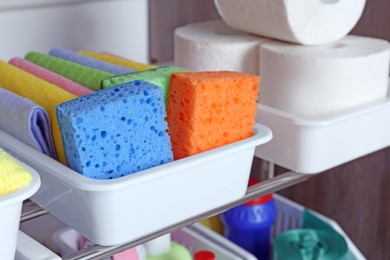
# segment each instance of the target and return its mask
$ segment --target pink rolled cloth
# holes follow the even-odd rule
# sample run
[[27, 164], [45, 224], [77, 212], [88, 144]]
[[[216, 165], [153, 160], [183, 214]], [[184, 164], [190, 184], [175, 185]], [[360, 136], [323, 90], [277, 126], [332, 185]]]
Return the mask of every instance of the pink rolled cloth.
[[90, 94], [94, 92], [94, 91], [90, 89], [68, 79], [62, 76], [35, 64], [22, 58], [15, 57], [9, 60], [9, 64], [17, 67], [31, 74], [55, 85], [77, 96], [82, 96]]

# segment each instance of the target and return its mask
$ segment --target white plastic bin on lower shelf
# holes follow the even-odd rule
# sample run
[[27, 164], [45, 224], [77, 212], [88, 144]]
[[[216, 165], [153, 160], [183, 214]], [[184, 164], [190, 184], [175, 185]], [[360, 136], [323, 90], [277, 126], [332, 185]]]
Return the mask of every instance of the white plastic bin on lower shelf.
[[0, 144], [6, 151], [38, 170], [42, 180], [42, 187], [31, 200], [47, 210], [56, 217], [79, 232], [94, 243], [101, 245], [116, 245], [131, 241], [159, 230], [165, 227], [223, 205], [242, 197], [246, 191], [254, 153], [256, 146], [266, 143], [272, 138], [272, 132], [265, 126], [256, 123], [254, 136], [246, 139], [179, 160], [119, 178], [110, 180], [98, 180], [85, 177], [5, 133], [0, 131]]
[[[200, 250], [209, 250], [215, 253], [217, 260], [256, 260], [256, 258], [245, 250], [228, 240], [219, 234], [207, 228], [200, 224], [196, 223], [185, 228], [172, 232], [172, 239], [187, 247], [193, 253]], [[273, 194], [274, 199], [277, 212], [277, 217], [272, 234], [272, 238], [285, 231], [301, 227], [303, 213], [305, 208], [301, 205], [290, 200], [278, 194]], [[67, 255], [77, 251], [79, 235], [76, 231], [70, 228], [63, 228], [53, 234], [53, 241], [60, 249], [62, 255]], [[350, 254], [348, 260], [362, 260], [366, 259], [340, 226], [333, 220], [313, 211], [309, 211], [314, 215], [331, 226], [336, 231], [344, 237], [347, 243]]]
[[[177, 242], [184, 246], [193, 254], [198, 251], [203, 250], [207, 250], [212, 251], [215, 255], [217, 260], [256, 260], [256, 258], [251, 254], [215, 232], [204, 227], [200, 224], [195, 224], [176, 231], [172, 233], [172, 240]], [[80, 236], [78, 232], [70, 228], [66, 228], [59, 230], [53, 234], [53, 242], [60, 248], [61, 255], [65, 256], [78, 250], [78, 240]]]
[[321, 172], [381, 149], [390, 145], [390, 120], [386, 120], [390, 117], [390, 98], [386, 98], [366, 105], [357, 107], [344, 112], [320, 118], [304, 118], [285, 112], [260, 104], [258, 104], [257, 118], [257, 122], [269, 126], [273, 133], [273, 139], [268, 143], [256, 149], [255, 155], [260, 158], [267, 160], [296, 172], [312, 174]]

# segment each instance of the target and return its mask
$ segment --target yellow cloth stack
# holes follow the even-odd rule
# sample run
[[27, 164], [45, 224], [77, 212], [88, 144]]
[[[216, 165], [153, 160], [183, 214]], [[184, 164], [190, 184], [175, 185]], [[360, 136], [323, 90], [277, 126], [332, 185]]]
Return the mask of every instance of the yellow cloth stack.
[[10, 155], [5, 152], [4, 150], [0, 149], [0, 196], [8, 194], [21, 188], [28, 184], [32, 179], [31, 174], [17, 161]]
[[32, 75], [12, 65], [0, 60], [0, 87], [4, 88], [16, 94], [24, 97], [43, 107], [47, 112], [50, 119], [53, 138], [58, 158], [61, 163], [66, 164], [66, 160], [60, 131], [56, 115], [56, 106], [67, 101], [77, 98], [78, 97], [54, 85]]
[[117, 56], [94, 52], [81, 50], [77, 52], [81, 53], [80, 54], [111, 63], [125, 67], [140, 71], [156, 68], [155, 66], [141, 63], [133, 61]]

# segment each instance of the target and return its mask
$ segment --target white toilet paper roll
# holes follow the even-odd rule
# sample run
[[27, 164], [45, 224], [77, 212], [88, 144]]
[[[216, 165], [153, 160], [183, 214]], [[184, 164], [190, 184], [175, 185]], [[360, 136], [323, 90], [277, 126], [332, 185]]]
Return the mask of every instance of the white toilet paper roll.
[[286, 41], [308, 45], [325, 44], [342, 38], [350, 32], [360, 18], [365, 5], [365, 0], [258, 0], [254, 1], [244, 0], [239, 1], [235, 0], [214, 0], [218, 11], [224, 21], [233, 28], [259, 35]]
[[321, 46], [310, 46], [296, 45], [274, 41], [270, 41], [261, 45], [260, 56], [261, 93], [259, 103], [298, 115], [311, 116], [319, 116], [337, 112], [386, 97], [388, 88], [390, 44], [384, 40], [358, 36], [347, 36], [342, 39], [333, 43]]
[[230, 28], [221, 20], [213, 20], [204, 22], [189, 24], [175, 30], [174, 47], [174, 59], [175, 65], [194, 71], [231, 70], [244, 72], [257, 75], [259, 70], [258, 48], [259, 43], [269, 40], [267, 39], [251, 35], [244, 32], [238, 31]]

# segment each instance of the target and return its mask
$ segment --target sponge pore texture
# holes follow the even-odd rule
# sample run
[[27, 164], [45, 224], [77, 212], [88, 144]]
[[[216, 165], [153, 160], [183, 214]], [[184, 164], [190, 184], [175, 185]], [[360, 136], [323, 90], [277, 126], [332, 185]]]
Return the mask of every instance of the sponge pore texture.
[[180, 72], [172, 74], [168, 98], [167, 111], [167, 115], [170, 132], [173, 151], [175, 159], [179, 159], [250, 137], [254, 132], [253, 127], [255, 123], [256, 105], [259, 89], [259, 77], [252, 75], [238, 72], [226, 71], [217, 71], [213, 72]]
[[172, 161], [173, 157], [167, 123], [165, 120], [166, 112], [161, 88], [145, 81], [135, 81], [94, 93], [57, 106], [57, 115], [63, 140], [67, 160], [70, 167], [85, 176], [97, 179], [109, 179], [116, 178], [143, 170]]

